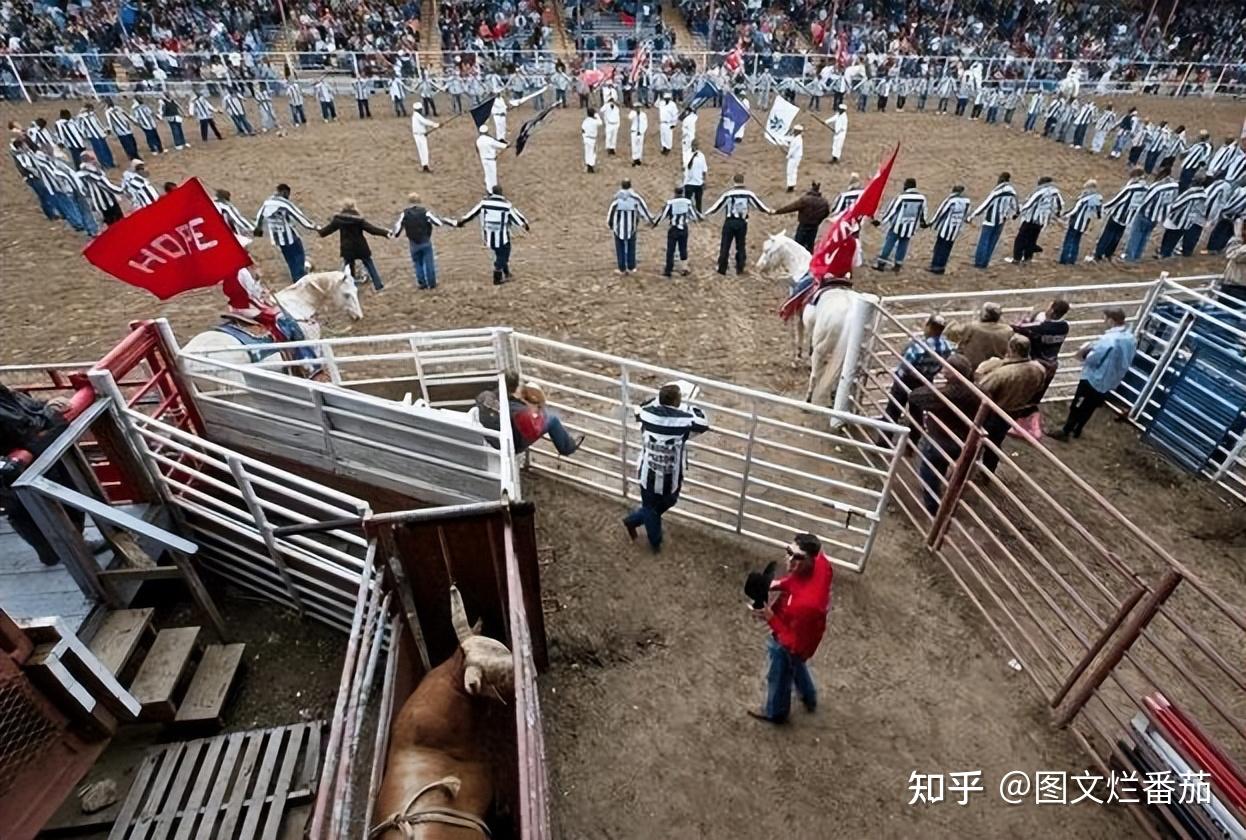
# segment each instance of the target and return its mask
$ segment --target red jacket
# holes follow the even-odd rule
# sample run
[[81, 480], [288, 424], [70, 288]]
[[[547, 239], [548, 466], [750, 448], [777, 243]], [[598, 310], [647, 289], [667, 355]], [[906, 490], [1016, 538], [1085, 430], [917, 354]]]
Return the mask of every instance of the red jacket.
[[824, 554], [819, 552], [808, 575], [789, 574], [773, 583], [772, 590], [781, 593], [773, 606], [773, 616], [768, 624], [777, 640], [786, 650], [801, 660], [812, 659], [825, 632], [832, 586], [833, 568]]

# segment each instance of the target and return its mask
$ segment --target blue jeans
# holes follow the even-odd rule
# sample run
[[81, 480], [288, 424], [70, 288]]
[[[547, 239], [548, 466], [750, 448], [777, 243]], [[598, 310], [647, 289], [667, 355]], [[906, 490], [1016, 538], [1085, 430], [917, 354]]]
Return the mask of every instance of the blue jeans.
[[325, 121], [332, 119], [336, 119], [337, 115], [334, 101], [320, 101], [320, 106], [322, 117]]
[[1094, 257], [1097, 261], [1115, 256], [1117, 248], [1124, 232], [1124, 225], [1109, 219], [1104, 226], [1095, 249]]
[[499, 272], [505, 276], [509, 276], [510, 272], [509, 265], [509, 259], [511, 252], [512, 245], [509, 241], [500, 245], [493, 249], [494, 257], [494, 271]]
[[90, 138], [90, 143], [97, 159], [102, 167], [109, 168], [114, 168], [116, 165], [110, 147], [105, 139], [101, 138]]
[[74, 195], [59, 193], [53, 193], [53, 201], [61, 217], [76, 231], [85, 232], [87, 228], [82, 218], [80, 209]]
[[140, 157], [135, 136], [132, 134], [123, 134], [117, 135], [118, 141], [128, 158], [132, 160]]
[[424, 243], [410, 242], [410, 254], [416, 278], [417, 286], [421, 289], [432, 289], [437, 287], [434, 250], [431, 241]]
[[1003, 226], [1002, 224], [994, 225], [982, 224], [980, 235], [976, 248], [974, 265], [978, 268], [985, 268], [989, 266], [994, 251], [1000, 238]]
[[[897, 269], [902, 266], [906, 255], [910, 239], [909, 237], [901, 237], [889, 230], [885, 237], [883, 249], [875, 264], [881, 266], [885, 263], [891, 262]], [[891, 260], [893, 249], [895, 260]]]
[[90, 201], [86, 195], [76, 195], [75, 200], [77, 204], [84, 231], [90, 236], [94, 237], [98, 234], [99, 228]]
[[1060, 264], [1071, 265], [1076, 263], [1078, 258], [1083, 231], [1079, 231], [1069, 226], [1066, 232], [1059, 261]]
[[936, 238], [933, 248], [930, 270], [936, 273], [943, 273], [946, 267], [954, 242], [940, 236]]
[[636, 266], [636, 246], [637, 238], [635, 234], [629, 238], [625, 239], [616, 236], [614, 238], [617, 268], [621, 271], [635, 270]]
[[255, 134], [245, 114], [243, 115], [230, 115], [234, 126], [239, 135], [248, 135]]
[[143, 129], [146, 142], [151, 152], [155, 154], [159, 154], [163, 152], [163, 146], [161, 138], [157, 130], [153, 129]]
[[1233, 228], [1233, 224], [1231, 220], [1225, 219], [1221, 219], [1216, 224], [1209, 235], [1207, 243], [1207, 251], [1214, 253], [1218, 253], [1224, 249], [1232, 236]]
[[[379, 291], [383, 289], [384, 285], [378, 271], [372, 258], [370, 256], [360, 260], [375, 290]], [[345, 266], [354, 277], [354, 261], [348, 261]]]
[[298, 125], [307, 123], [304, 106], [302, 105], [292, 105], [290, 106], [291, 110], [292, 125]]
[[644, 525], [649, 544], [655, 552], [661, 549], [662, 537], [661, 516], [677, 503], [678, 493], [663, 495], [657, 494], [641, 488], [641, 506], [624, 518], [624, 524], [631, 529]]
[[563, 425], [560, 418], [551, 412], [547, 412], [545, 431], [558, 452], [564, 456], [569, 456], [575, 452], [578, 447], [577, 443]]
[[767, 692], [764, 714], [774, 721], [786, 720], [790, 712], [792, 690], [794, 686], [802, 702], [811, 710], [817, 706], [816, 689], [806, 662], [798, 658], [782, 647], [772, 635], [767, 644], [768, 661]]
[[179, 122], [173, 122], [169, 124], [173, 139], [173, 145], [176, 147], [182, 147], [186, 145], [183, 124]]
[[1023, 132], [1030, 132], [1034, 130], [1038, 116], [1038, 112], [1028, 113], [1027, 114], [1024, 125]]
[[305, 250], [301, 239], [296, 237], [293, 242], [287, 245], [280, 245], [279, 248], [290, 272], [292, 282], [297, 282], [305, 275]]
[[85, 150], [82, 148], [68, 147], [67, 150], [71, 157], [75, 169], [79, 167], [81, 163], [82, 156]]
[[49, 220], [55, 220], [60, 218], [54, 198], [47, 190], [40, 178], [34, 177], [25, 180], [37, 196], [41, 209], [45, 216]]
[[1141, 259], [1149, 238], [1155, 226], [1155, 222], [1139, 214], [1135, 219], [1130, 232], [1125, 254], [1125, 260], [1135, 263]]

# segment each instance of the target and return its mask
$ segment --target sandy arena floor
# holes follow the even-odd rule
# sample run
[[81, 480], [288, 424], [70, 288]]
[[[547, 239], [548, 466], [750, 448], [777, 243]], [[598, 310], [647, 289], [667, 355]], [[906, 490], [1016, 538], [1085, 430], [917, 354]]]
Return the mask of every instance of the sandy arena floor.
[[[1003, 806], [990, 787], [1007, 770], [1082, 769], [1087, 761], [1065, 734], [1050, 731], [1044, 701], [1005, 665], [1007, 654], [897, 513], [889, 520], [865, 576], [838, 575], [829, 637], [814, 663], [823, 708], [783, 730], [765, 729], [742, 715], [760, 696], [764, 633], [743, 615], [738, 590], [744, 572], [770, 559], [766, 550], [673, 522], [667, 550], [659, 562], [618, 538], [619, 504], [536, 481], [543, 541], [558, 551], [545, 579], [554, 667], [543, 683], [557, 822], [565, 838], [958, 837], [1122, 837], [1139, 831], [1125, 812], [1089, 806], [1042, 810]], [[505, 324], [564, 341], [794, 395], [803, 393], [805, 375], [788, 367], [789, 336], [774, 314], [784, 290], [774, 282], [713, 275], [719, 221], [692, 231], [692, 276], [672, 282], [659, 277], [664, 232], [642, 233], [639, 275], [617, 278], [605, 211], [619, 180], [628, 176], [656, 209], [678, 178], [678, 157], [658, 157], [655, 116], [643, 169], [603, 156], [598, 175], [582, 173], [577, 113], [558, 113], [523, 155], [501, 160], [500, 182], [532, 223], [532, 234], [518, 234], [512, 263], [517, 281], [500, 289], [489, 286], [489, 256], [475, 227], [436, 232], [440, 289], [417, 293], [403, 243], [379, 241], [373, 247], [389, 288], [380, 296], [364, 292], [365, 321], [353, 328], [330, 321], [330, 335]], [[293, 184], [295, 201], [321, 223], [349, 196], [374, 223], [389, 226], [414, 188], [437, 213], [462, 214], [481, 196], [471, 121], [463, 118], [432, 136], [434, 175], [419, 174], [405, 121], [382, 115], [388, 104], [377, 98], [373, 122], [345, 117], [339, 125], [314, 124], [285, 138], [227, 139], [148, 161], [155, 183], [198, 175], [208, 188], [227, 187], [243, 212], [253, 212], [279, 180]], [[209, 290], [164, 305], [93, 270], [77, 253], [85, 241], [39, 215], [33, 196], [6, 165], [0, 175], [1, 358], [6, 363], [97, 359], [136, 318], [167, 316], [183, 339], [212, 324], [223, 299]], [[817, 179], [832, 196], [853, 169], [868, 175], [891, 143], [903, 142], [890, 195], [911, 175], [935, 205], [957, 181], [979, 200], [1006, 168], [1023, 194], [1042, 174], [1051, 174], [1070, 199], [1090, 176], [1109, 194], [1124, 180], [1125, 165], [1004, 130], [927, 114], [850, 114], [845, 164], [829, 167], [829, 136], [805, 113], [806, 155], [799, 182]], [[1186, 480], [1143, 450], [1129, 431], [1098, 419], [1092, 445], [1066, 451], [1076, 468], [1185, 561], [1239, 596], [1246, 587], [1230, 561], [1243, 551], [1229, 512], [1202, 484]], [[933, 236], [919, 233], [905, 270], [897, 275], [865, 271], [858, 288], [883, 293], [1101, 282], [1154, 276], [1159, 266], [1056, 266], [1062, 228], [1046, 232], [1040, 262], [1024, 270], [999, 262], [984, 273], [968, 267], [976, 230], [956, 245], [949, 276], [924, 273]], [[771, 205], [784, 202], [782, 153], [759, 141], [756, 123], [733, 160], [711, 155], [706, 201], [713, 201], [738, 170]], [[983, 771], [988, 790], [968, 806], [909, 807], [907, 781], [912, 772]], [[1241, 104], [1157, 100], [1138, 103], [1146, 113], [1226, 136], [1240, 129]], [[258, 241], [252, 248], [271, 286], [285, 283], [285, 268], [273, 246]], [[794, 217], [757, 218], [750, 224], [750, 263], [765, 233], [794, 228]], [[1219, 259], [1196, 258], [1164, 266], [1178, 275], [1220, 271]], [[318, 266], [335, 265], [337, 243], [312, 236], [307, 245]], [[51, 105], [0, 109], [4, 120], [55, 114]], [[711, 145], [715, 119], [707, 110], [699, 129], [704, 145]], [[870, 229], [865, 253], [875, 254], [882, 237]], [[512, 136], [531, 110], [511, 117]]]

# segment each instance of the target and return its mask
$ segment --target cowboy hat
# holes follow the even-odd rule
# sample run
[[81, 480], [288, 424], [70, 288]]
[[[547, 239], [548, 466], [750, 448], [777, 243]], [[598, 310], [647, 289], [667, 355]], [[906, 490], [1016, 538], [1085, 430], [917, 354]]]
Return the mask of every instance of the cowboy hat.
[[744, 585], [744, 592], [750, 600], [752, 609], [759, 610], [765, 607], [769, 598], [770, 588], [776, 572], [777, 562], [772, 561], [760, 572], [749, 572]]

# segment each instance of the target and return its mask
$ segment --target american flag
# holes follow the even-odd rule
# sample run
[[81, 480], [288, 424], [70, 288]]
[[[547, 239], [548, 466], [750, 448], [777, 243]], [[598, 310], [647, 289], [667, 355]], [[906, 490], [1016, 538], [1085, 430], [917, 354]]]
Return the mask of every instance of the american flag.
[[637, 48], [633, 57], [629, 77], [630, 81], [635, 84], [649, 61], [651, 53], [650, 42], [645, 42]]

